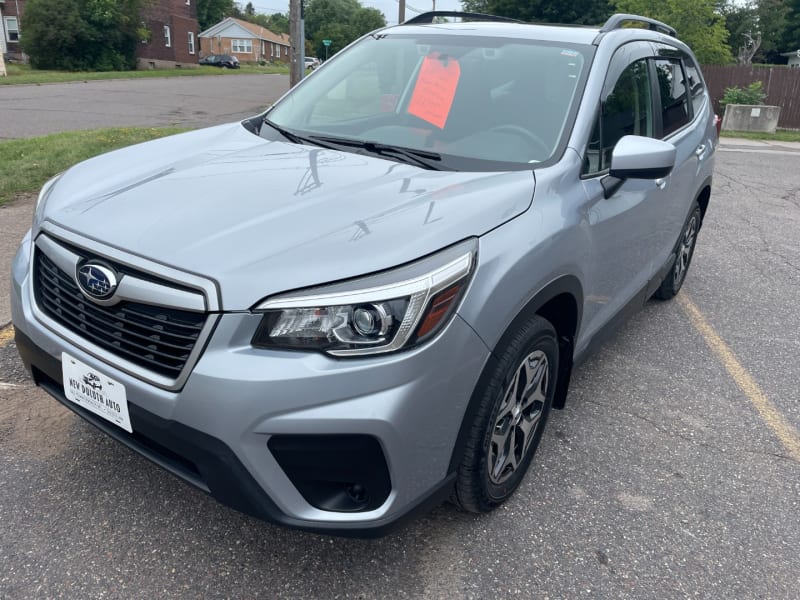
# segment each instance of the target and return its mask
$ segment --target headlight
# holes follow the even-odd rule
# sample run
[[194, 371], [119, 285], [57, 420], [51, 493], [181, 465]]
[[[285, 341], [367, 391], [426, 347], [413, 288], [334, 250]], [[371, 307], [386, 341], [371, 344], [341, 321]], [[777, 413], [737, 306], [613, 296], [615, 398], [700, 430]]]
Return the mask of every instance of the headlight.
[[56, 175], [46, 182], [42, 187], [37, 198], [34, 211], [34, 223], [39, 222], [47, 200], [54, 186], [58, 180], [63, 174], [63, 172]]
[[271, 298], [256, 306], [255, 311], [265, 313], [251, 343], [259, 347], [323, 351], [334, 356], [359, 356], [389, 352], [419, 344], [431, 338], [447, 324], [454, 313], [467, 287], [476, 261], [477, 242], [473, 238], [420, 261], [392, 271], [346, 283]]

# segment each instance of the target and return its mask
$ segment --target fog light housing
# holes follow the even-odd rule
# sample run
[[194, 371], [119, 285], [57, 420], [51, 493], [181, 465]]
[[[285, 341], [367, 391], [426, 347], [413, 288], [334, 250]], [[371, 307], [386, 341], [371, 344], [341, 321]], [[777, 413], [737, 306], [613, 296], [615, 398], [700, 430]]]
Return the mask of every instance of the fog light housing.
[[363, 512], [377, 509], [386, 501], [391, 490], [391, 485], [388, 468], [381, 445], [376, 438], [366, 435], [275, 435], [270, 438], [267, 445], [281, 468], [306, 501], [313, 507], [323, 510], [337, 512]]

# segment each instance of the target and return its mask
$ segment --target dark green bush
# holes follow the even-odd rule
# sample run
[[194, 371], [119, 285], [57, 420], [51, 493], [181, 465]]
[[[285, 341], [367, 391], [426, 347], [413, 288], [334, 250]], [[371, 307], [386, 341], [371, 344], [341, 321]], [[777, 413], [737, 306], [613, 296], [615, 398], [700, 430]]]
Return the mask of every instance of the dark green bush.
[[763, 89], [763, 85], [761, 81], [757, 81], [750, 84], [745, 88], [734, 87], [726, 88], [723, 96], [719, 103], [722, 105], [732, 104], [755, 105], [764, 104], [764, 100], [767, 96]]
[[30, 58], [31, 66], [37, 69], [50, 69], [74, 71], [99, 71], [126, 70], [135, 68], [135, 56], [136, 46], [140, 41], [141, 9], [150, 0], [28, 0], [25, 12], [25, 30], [21, 40], [22, 47]]

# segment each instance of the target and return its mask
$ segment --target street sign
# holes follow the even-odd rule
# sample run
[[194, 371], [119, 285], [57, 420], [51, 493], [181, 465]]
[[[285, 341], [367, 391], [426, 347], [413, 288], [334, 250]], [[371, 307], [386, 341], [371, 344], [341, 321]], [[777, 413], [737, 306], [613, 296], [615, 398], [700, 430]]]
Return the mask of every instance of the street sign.
[[328, 39], [324, 39], [323, 41], [323, 45], [326, 47], [327, 47], [331, 46], [332, 40]]

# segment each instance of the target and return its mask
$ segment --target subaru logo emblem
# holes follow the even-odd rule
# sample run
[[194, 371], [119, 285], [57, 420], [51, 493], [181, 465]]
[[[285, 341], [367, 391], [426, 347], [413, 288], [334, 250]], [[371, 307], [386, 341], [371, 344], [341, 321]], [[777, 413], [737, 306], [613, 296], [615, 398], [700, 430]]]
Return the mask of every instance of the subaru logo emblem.
[[89, 297], [93, 299], [102, 300], [106, 299], [113, 295], [118, 285], [116, 274], [109, 268], [99, 264], [90, 262], [85, 264], [78, 268], [77, 275], [77, 280], [82, 292]]

